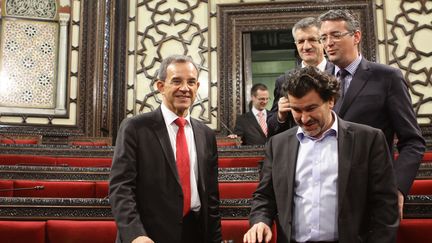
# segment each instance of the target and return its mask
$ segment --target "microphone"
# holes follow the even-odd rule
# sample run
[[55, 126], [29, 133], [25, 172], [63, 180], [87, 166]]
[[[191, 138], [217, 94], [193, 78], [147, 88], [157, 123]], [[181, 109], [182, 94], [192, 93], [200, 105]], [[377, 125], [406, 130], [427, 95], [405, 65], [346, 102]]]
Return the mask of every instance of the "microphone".
[[37, 186], [25, 188], [18, 188], [4, 189], [0, 189], [0, 192], [17, 191], [30, 190], [43, 190], [44, 188], [44, 186], [42, 185], [38, 186]]

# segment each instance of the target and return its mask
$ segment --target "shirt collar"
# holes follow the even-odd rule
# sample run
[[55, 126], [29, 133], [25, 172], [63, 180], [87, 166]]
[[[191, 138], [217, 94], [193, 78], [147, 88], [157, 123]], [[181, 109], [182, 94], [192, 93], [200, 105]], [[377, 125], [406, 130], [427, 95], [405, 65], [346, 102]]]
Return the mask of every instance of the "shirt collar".
[[[179, 116], [170, 110], [168, 108], [163, 102], [161, 105], [161, 108], [162, 114], [166, 124], [172, 124]], [[190, 124], [190, 116], [189, 111], [186, 117], [184, 117], [187, 122], [187, 124]]]
[[[252, 107], [252, 113], [256, 116], [258, 116], [258, 113], [260, 111], [253, 106]], [[265, 116], [266, 116], [266, 111], [264, 108], [262, 111]]]
[[[321, 71], [325, 71], [326, 66], [327, 62], [327, 59], [325, 58], [322, 59], [324, 60], [315, 67], [317, 68]], [[302, 61], [301, 66], [303, 68], [307, 66], [304, 62], [305, 61]]]
[[[346, 67], [344, 69], [349, 72], [351, 76], [353, 76], [358, 68], [362, 59], [362, 55], [359, 55], [353, 62]], [[337, 66], [335, 66], [335, 71], [334, 75], [336, 76], [340, 70], [341, 68]]]
[[317, 138], [311, 137], [305, 134], [301, 128], [302, 127], [298, 127], [297, 131], [296, 136], [300, 143], [302, 142], [304, 138], [306, 138], [313, 141], [320, 141], [325, 139], [326, 137], [333, 136], [337, 138], [338, 138], [338, 118], [335, 112], [333, 111], [331, 111], [332, 116], [334, 119], [333, 123], [329, 129], [325, 131], [321, 137], [319, 138]]

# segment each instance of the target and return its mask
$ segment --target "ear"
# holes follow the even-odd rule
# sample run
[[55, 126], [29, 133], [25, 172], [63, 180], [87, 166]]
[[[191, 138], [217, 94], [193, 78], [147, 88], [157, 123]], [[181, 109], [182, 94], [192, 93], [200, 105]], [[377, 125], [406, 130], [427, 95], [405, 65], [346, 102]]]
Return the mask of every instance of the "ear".
[[358, 44], [360, 43], [362, 35], [360, 31], [355, 31], [354, 34], [354, 40], [355, 44], [359, 45]]
[[333, 97], [331, 97], [328, 102], [329, 108], [332, 109], [333, 109], [333, 108], [335, 104], [335, 98]]
[[156, 85], [157, 88], [160, 93], [163, 94], [164, 92], [164, 90], [165, 82], [161, 80], [157, 80]]

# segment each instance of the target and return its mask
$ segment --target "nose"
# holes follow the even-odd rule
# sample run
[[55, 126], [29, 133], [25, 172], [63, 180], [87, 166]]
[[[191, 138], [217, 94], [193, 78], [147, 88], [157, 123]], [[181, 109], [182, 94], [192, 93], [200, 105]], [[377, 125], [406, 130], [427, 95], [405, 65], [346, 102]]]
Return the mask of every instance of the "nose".
[[187, 83], [188, 82], [185, 82], [181, 84], [179, 90], [184, 92], [189, 91], [189, 87]]
[[301, 119], [302, 124], [307, 124], [310, 119], [310, 117], [307, 113], [303, 113], [302, 112]]
[[306, 39], [303, 45], [303, 49], [307, 49], [305, 50], [310, 49], [312, 48], [312, 47], [311, 43], [307, 40]]

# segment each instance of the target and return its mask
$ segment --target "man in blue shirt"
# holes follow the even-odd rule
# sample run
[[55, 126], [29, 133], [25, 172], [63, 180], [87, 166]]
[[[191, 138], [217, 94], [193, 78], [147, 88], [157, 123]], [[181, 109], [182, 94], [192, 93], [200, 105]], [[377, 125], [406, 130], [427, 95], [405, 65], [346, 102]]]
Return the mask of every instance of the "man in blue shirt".
[[306, 67], [289, 74], [282, 88], [287, 95], [294, 120], [298, 126], [270, 138], [267, 144], [263, 170], [263, 177], [254, 195], [250, 217], [251, 229], [244, 235], [244, 242], [268, 242], [272, 239], [271, 226], [275, 219], [277, 223], [277, 242], [283, 243], [312, 242], [337, 242], [341, 243], [362, 242], [395, 242], [398, 223], [397, 191], [390, 154], [386, 142], [384, 134], [378, 129], [345, 121], [339, 118], [332, 110], [339, 95], [339, 82], [335, 77], [320, 71], [313, 67]]

